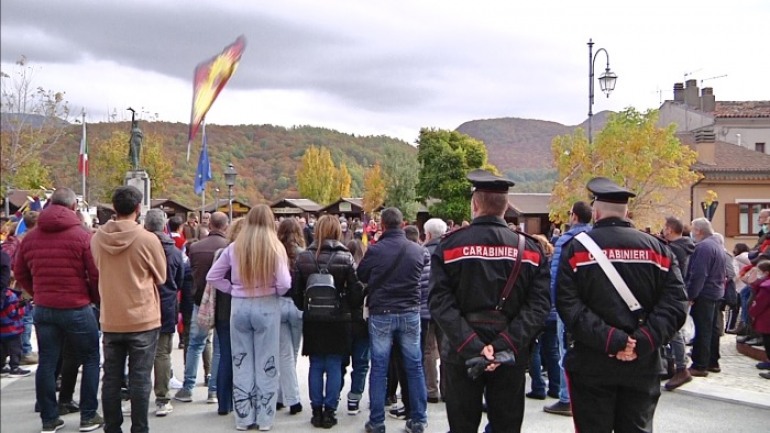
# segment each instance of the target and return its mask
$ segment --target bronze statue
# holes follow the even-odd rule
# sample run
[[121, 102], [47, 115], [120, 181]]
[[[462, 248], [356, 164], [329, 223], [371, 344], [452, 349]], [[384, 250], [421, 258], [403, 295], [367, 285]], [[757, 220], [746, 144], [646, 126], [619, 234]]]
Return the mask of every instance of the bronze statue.
[[132, 121], [131, 134], [129, 142], [129, 160], [134, 171], [138, 170], [140, 162], [143, 134], [138, 125], [138, 119], [136, 121], [135, 110], [129, 106], [128, 110], [132, 112]]

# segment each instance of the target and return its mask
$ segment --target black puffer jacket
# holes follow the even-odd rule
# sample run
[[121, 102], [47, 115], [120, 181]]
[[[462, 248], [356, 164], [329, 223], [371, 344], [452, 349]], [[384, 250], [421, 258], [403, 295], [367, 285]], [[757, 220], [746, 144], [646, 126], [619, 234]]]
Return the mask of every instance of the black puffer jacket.
[[359, 281], [355, 270], [353, 257], [346, 247], [338, 241], [327, 240], [322, 244], [320, 254], [316, 261], [316, 253], [319, 247], [315, 243], [311, 244], [308, 249], [298, 255], [295, 264], [292, 274], [292, 285], [295, 303], [300, 310], [304, 310], [304, 298], [306, 283], [309, 276], [318, 272], [318, 264], [328, 264], [329, 273], [333, 276], [338, 293], [343, 300], [342, 309], [347, 320], [339, 322], [315, 322], [309, 323], [306, 319], [303, 328], [303, 355], [326, 355], [330, 354], [349, 355], [351, 342], [351, 311], [361, 308], [363, 301], [363, 287]]

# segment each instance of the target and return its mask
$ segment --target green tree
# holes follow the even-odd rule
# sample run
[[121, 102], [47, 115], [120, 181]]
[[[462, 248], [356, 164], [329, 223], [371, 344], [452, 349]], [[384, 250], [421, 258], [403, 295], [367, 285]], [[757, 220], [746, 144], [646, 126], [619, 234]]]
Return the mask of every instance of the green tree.
[[471, 170], [481, 168], [498, 174], [497, 168], [487, 163], [487, 153], [485, 145], [480, 141], [457, 131], [423, 128], [418, 139], [418, 160], [421, 165], [417, 187], [417, 194], [420, 199], [436, 198], [441, 201], [430, 206], [430, 214], [438, 217], [458, 221], [470, 218], [470, 207], [471, 185], [466, 176]]
[[22, 188], [38, 188], [41, 181], [50, 186], [50, 172], [48, 167], [41, 163], [43, 154], [49, 150], [66, 134], [69, 111], [68, 103], [64, 100], [64, 93], [44, 89], [33, 85], [34, 68], [28, 64], [27, 60], [23, 55], [15, 64], [15, 69], [9, 74], [0, 70], [0, 80], [2, 80], [2, 89], [0, 93], [0, 110], [3, 114], [3, 125], [0, 137], [0, 169], [3, 175], [3, 193], [11, 187]]
[[[131, 168], [127, 155], [127, 145], [130, 135], [128, 131], [113, 131], [108, 139], [92, 139], [89, 145], [90, 156], [89, 185], [89, 198], [104, 202], [109, 202], [113, 191], [117, 187], [123, 185], [126, 172]], [[153, 196], [166, 190], [168, 181], [172, 178], [173, 167], [170, 159], [164, 154], [161, 142], [150, 135], [145, 135], [141, 158], [141, 167], [147, 171], [152, 182], [151, 187]]]
[[382, 168], [386, 192], [384, 202], [389, 206], [396, 207], [401, 210], [406, 220], [411, 221], [415, 219], [418, 207], [416, 188], [419, 178], [420, 166], [418, 161], [414, 157], [404, 150], [392, 145], [390, 145], [385, 148]]
[[657, 126], [658, 110], [651, 110], [641, 113], [631, 107], [610, 116], [607, 125], [595, 138], [594, 143], [589, 144], [582, 130], [578, 129], [573, 134], [554, 137], [552, 150], [557, 170], [557, 179], [552, 194], [550, 208], [551, 220], [566, 221], [569, 208], [576, 200], [585, 200], [587, 195], [585, 185], [591, 178], [599, 176], [607, 177], [637, 194], [629, 203], [629, 208], [637, 227], [653, 226], [660, 221], [661, 215], [676, 214], [678, 209], [676, 192], [698, 180], [700, 176], [690, 168], [696, 161], [696, 152], [681, 143], [675, 134], [675, 124], [662, 128]]
[[364, 175], [363, 208], [364, 212], [371, 215], [372, 213], [384, 203], [386, 192], [382, 171], [380, 164], [376, 163], [373, 167], [367, 170]]

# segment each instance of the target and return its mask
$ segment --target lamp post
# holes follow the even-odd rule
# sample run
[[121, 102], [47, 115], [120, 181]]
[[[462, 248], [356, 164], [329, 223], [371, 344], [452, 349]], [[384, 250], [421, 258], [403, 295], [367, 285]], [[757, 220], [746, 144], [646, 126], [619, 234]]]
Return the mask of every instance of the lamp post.
[[589, 101], [588, 124], [588, 137], [589, 143], [592, 143], [592, 119], [593, 113], [592, 108], [594, 101], [594, 75], [596, 58], [600, 52], [604, 52], [607, 60], [605, 71], [598, 79], [600, 85], [600, 89], [609, 97], [610, 93], [614, 90], [617, 78], [617, 75], [610, 70], [608, 52], [603, 48], [598, 49], [594, 55], [593, 50], [593, 46], [594, 44], [590, 38], [588, 44], [589, 50]]
[[233, 200], [232, 189], [235, 184], [237, 174], [232, 163], [229, 163], [228, 168], [224, 171], [225, 182], [228, 187], [229, 201], [229, 218], [232, 223], [233, 217]]

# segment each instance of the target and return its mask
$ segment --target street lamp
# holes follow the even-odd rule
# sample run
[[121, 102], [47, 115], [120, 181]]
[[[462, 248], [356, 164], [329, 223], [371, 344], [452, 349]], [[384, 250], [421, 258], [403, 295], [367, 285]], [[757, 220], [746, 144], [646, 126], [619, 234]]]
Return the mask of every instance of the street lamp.
[[589, 143], [592, 143], [592, 119], [593, 113], [592, 108], [594, 101], [594, 75], [596, 58], [600, 52], [604, 52], [607, 60], [605, 71], [598, 79], [600, 85], [600, 89], [609, 97], [610, 93], [614, 90], [617, 78], [617, 75], [610, 70], [608, 52], [603, 48], [598, 49], [594, 56], [593, 49], [594, 44], [590, 38], [588, 43], [589, 51], [589, 102], [588, 125], [588, 137]]
[[215, 205], [213, 213], [218, 211], [219, 201], [219, 194], [220, 190], [218, 187], [214, 189], [215, 193]]
[[235, 184], [237, 174], [232, 163], [229, 163], [228, 168], [224, 171], [225, 182], [228, 187], [229, 197], [229, 218], [232, 223], [233, 217], [233, 200], [232, 189]]

